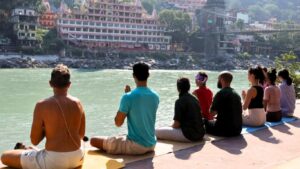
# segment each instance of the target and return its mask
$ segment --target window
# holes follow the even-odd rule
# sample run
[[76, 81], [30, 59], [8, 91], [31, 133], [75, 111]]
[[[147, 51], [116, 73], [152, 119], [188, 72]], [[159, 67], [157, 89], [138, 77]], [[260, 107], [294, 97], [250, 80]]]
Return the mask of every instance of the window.
[[96, 25], [95, 24], [95, 22], [90, 22], [89, 24], [92, 26]]
[[95, 29], [91, 28], [88, 30], [91, 32], [95, 32]]
[[29, 25], [29, 29], [35, 31], [36, 30], [36, 26], [34, 25]]
[[103, 29], [102, 31], [103, 33], [107, 33], [107, 29]]
[[35, 37], [35, 34], [33, 33], [32, 32], [31, 37]]
[[81, 25], [83, 23], [80, 21], [76, 21], [76, 24]]
[[24, 25], [21, 24], [20, 27], [21, 30], [24, 30]]
[[88, 28], [83, 28], [84, 33], [85, 32], [88, 32]]
[[73, 21], [70, 21], [70, 24], [75, 24], [75, 21], [71, 20]]
[[89, 35], [89, 39], [94, 39], [95, 38], [94, 35]]
[[81, 28], [76, 28], [76, 31], [81, 31]]
[[96, 32], [101, 32], [101, 30], [100, 29], [96, 29]]
[[69, 31], [75, 31], [75, 28], [71, 27], [73, 28], [69, 28]]
[[88, 35], [83, 35], [84, 40], [85, 39], [88, 39]]
[[87, 21], [83, 21], [83, 25], [88, 25], [88, 22]]

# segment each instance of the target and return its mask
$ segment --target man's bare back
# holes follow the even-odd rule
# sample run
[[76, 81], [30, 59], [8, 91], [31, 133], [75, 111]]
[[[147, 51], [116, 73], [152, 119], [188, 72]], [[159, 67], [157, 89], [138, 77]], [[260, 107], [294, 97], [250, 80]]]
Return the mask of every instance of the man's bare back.
[[31, 140], [34, 145], [36, 145], [46, 136], [46, 143], [45, 148], [49, 151], [62, 152], [66, 152], [78, 150], [80, 147], [80, 140], [84, 137], [85, 131], [85, 116], [80, 100], [76, 98], [69, 95], [55, 95], [47, 99], [41, 101], [37, 103], [34, 112], [34, 116], [31, 133]]

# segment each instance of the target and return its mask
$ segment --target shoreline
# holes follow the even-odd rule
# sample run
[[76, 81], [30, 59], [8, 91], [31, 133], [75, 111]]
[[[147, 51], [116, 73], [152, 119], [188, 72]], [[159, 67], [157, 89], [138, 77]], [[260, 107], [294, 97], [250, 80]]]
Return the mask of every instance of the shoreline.
[[117, 70], [115, 69], [126, 70], [130, 70], [134, 63], [139, 62], [144, 62], [149, 65], [152, 69], [159, 70], [209, 70], [213, 71], [232, 70], [246, 70], [250, 67], [257, 65], [261, 65], [263, 66], [270, 67], [274, 66], [274, 61], [264, 57], [255, 57], [248, 59], [237, 58], [233, 56], [219, 57], [209, 57], [211, 58], [197, 56], [193, 55], [176, 55], [168, 57], [143, 57], [138, 55], [134, 57], [128, 56], [124, 57], [117, 55], [110, 55], [103, 57], [60, 57], [57, 55], [30, 55], [8, 54], [4, 55], [0, 53], [0, 69], [7, 68], [51, 68], [60, 63], [66, 64], [68, 67], [78, 69], [100, 69], [98, 70], [108, 69]]

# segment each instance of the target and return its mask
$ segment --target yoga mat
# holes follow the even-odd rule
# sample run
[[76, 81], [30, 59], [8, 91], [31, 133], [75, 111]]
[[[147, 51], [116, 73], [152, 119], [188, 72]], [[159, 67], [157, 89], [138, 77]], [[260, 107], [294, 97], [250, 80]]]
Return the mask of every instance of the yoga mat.
[[107, 157], [112, 160], [117, 160], [115, 161], [121, 162], [125, 164], [150, 158], [151, 158], [163, 155], [177, 151], [185, 149], [199, 145], [204, 144], [207, 142], [210, 142], [216, 140], [222, 139], [222, 137], [213, 136], [209, 135], [205, 135], [203, 141], [196, 142], [190, 143], [185, 143], [170, 141], [163, 140], [159, 140], [156, 145], [155, 150], [154, 152], [136, 156], [124, 155], [113, 155], [107, 154], [103, 152], [100, 152], [100, 154]]
[[76, 169], [117, 169], [122, 168], [126, 165], [120, 161], [104, 156], [102, 152], [98, 150], [87, 150], [85, 154], [83, 165]]
[[265, 126], [257, 127], [243, 126], [242, 133], [243, 134], [250, 133], [260, 130], [270, 127], [276, 126], [282, 124], [291, 122], [297, 120], [297, 118], [293, 117], [289, 118], [285, 117], [284, 116], [280, 122], [267, 122], [263, 125]]

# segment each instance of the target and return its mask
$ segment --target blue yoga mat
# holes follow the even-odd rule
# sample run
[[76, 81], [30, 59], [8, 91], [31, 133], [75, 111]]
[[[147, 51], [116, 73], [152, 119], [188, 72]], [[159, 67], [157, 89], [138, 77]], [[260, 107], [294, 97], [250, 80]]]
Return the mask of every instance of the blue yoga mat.
[[255, 132], [255, 131], [267, 128], [268, 127], [276, 126], [281, 124], [291, 122], [296, 120], [298, 119], [293, 117], [289, 118], [283, 117], [281, 121], [279, 122], [267, 122], [263, 125], [265, 126], [257, 127], [255, 127], [243, 126], [242, 133], [243, 134]]

